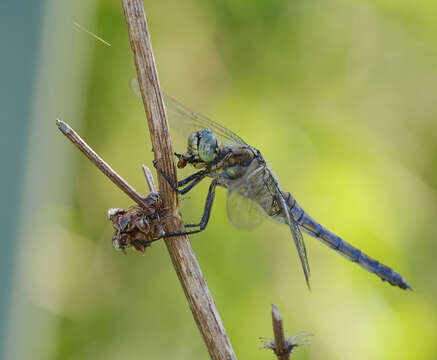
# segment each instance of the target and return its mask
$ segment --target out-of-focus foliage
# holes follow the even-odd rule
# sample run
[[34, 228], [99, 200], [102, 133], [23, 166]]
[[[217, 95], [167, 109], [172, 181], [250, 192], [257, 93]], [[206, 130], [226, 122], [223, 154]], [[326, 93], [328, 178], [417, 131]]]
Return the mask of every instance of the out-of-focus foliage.
[[[162, 88], [188, 106], [227, 126], [263, 152], [283, 185], [312, 216], [346, 240], [401, 273], [415, 290], [411, 293], [397, 289], [342, 258], [313, 239], [305, 237], [312, 271], [312, 292], [307, 290], [290, 234], [285, 227], [268, 221], [255, 231], [239, 232], [226, 220], [225, 191], [218, 189], [210, 225], [205, 232], [190, 238], [237, 355], [242, 359], [269, 359], [274, 355], [259, 351], [259, 336], [271, 336], [270, 302], [278, 305], [290, 334], [301, 330], [314, 334], [309, 347], [296, 350], [295, 359], [435, 359], [437, 352], [437, 226], [437, 169], [437, 41], [436, 2], [372, 0], [350, 1], [191, 0], [182, 2], [162, 0], [144, 1]], [[52, 359], [204, 359], [208, 357], [163, 243], [154, 244], [143, 257], [130, 251], [126, 256], [113, 250], [111, 243], [112, 228], [105, 216], [108, 207], [128, 207], [131, 202], [77, 152], [68, 185], [73, 190], [67, 204], [60, 208], [45, 209], [59, 227], [45, 241], [56, 241], [58, 251], [49, 255], [33, 245], [28, 267], [38, 315], [33, 322], [34, 330], [43, 331], [46, 317], [55, 324], [50, 343]], [[139, 191], [148, 192], [140, 167], [141, 163], [151, 166], [153, 158], [142, 106], [129, 89], [129, 80], [135, 73], [120, 2], [99, 1], [95, 22], [86, 25], [113, 45], [108, 48], [72, 26], [77, 41], [93, 42], [87, 84], [81, 91], [85, 104], [80, 134]], [[204, 183], [182, 201], [184, 220], [192, 223], [200, 218], [208, 184]], [[185, 141], [175, 139], [177, 151], [184, 151]], [[63, 97], [60, 86], [56, 96]]]

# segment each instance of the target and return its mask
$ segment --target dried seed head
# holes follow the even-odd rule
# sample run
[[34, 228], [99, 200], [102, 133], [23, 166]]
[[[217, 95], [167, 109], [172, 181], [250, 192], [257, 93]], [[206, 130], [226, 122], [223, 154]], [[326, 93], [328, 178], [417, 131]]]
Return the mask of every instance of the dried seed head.
[[161, 238], [165, 234], [161, 219], [165, 218], [165, 212], [162, 206], [162, 201], [159, 194], [155, 193], [150, 193], [145, 199], [146, 206], [142, 207], [131, 207], [126, 210], [119, 208], [113, 208], [108, 210], [108, 219], [112, 222], [115, 232], [112, 242], [115, 249], [125, 251], [128, 247], [132, 247], [136, 250], [144, 254], [146, 247], [150, 246], [152, 240]]
[[123, 209], [119, 208], [110, 208], [107, 213], [108, 216], [108, 220], [112, 220], [112, 218], [120, 214], [122, 214], [126, 212]]
[[122, 248], [120, 241], [121, 239], [119, 237], [115, 236], [112, 238], [112, 242], [114, 249], [119, 250], [123, 249]]
[[149, 222], [148, 222], [146, 217], [139, 217], [136, 222], [136, 226], [142, 233], [147, 234], [150, 232], [150, 227]]

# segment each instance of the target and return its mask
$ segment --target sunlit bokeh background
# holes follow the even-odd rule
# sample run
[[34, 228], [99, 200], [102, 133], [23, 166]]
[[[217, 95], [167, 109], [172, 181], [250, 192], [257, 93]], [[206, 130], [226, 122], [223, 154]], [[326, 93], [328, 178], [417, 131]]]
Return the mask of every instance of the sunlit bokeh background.
[[[351, 243], [400, 272], [413, 287], [413, 292], [396, 289], [341, 257], [312, 238], [306, 237], [312, 276], [312, 292], [308, 291], [288, 229], [269, 221], [254, 231], [240, 232], [226, 218], [226, 191], [218, 189], [210, 225], [204, 233], [190, 238], [238, 359], [274, 359], [272, 352], [261, 351], [259, 337], [272, 337], [270, 303], [277, 303], [290, 335], [299, 331], [313, 334], [310, 345], [296, 350], [294, 359], [437, 359], [437, 109], [437, 1], [340, 0], [314, 1], [229, 0], [145, 1], [145, 5], [162, 88], [182, 102], [234, 131], [262, 151], [283, 185], [313, 217]], [[26, 111], [22, 117], [1, 120], [4, 134], [22, 123], [26, 136], [15, 163], [21, 169], [4, 191], [14, 195], [14, 204], [1, 205], [15, 221], [1, 227], [11, 232], [13, 241], [6, 239], [1, 254], [2, 270], [1, 349], [4, 359], [105, 359], [204, 359], [208, 356], [163, 243], [156, 243], [142, 256], [129, 250], [127, 256], [112, 249], [112, 227], [105, 216], [109, 207], [129, 207], [132, 202], [78, 152], [57, 130], [54, 119], [58, 116], [71, 124], [91, 146], [140, 192], [148, 193], [140, 165], [151, 165], [153, 158], [142, 104], [135, 97], [128, 85], [135, 72], [120, 1], [94, 0], [67, 1], [47, 0], [34, 9], [20, 31], [7, 33], [15, 47], [29, 49], [25, 64], [15, 63], [17, 73], [29, 72], [28, 85], [19, 103]], [[184, 220], [195, 223], [200, 217], [208, 184], [207, 180], [182, 201]], [[108, 47], [75, 26], [75, 22], [111, 43]], [[175, 136], [176, 149], [183, 152], [185, 143]], [[22, 23], [22, 13], [17, 10], [15, 23]], [[11, 18], [8, 12], [1, 12], [0, 19]], [[23, 32], [29, 36], [13, 42]], [[4, 45], [2, 52], [15, 51]]]

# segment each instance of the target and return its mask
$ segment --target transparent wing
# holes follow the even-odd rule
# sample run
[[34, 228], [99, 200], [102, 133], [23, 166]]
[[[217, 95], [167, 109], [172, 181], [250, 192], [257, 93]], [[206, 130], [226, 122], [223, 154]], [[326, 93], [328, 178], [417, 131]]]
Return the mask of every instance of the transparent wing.
[[289, 225], [298, 253], [308, 288], [310, 288], [309, 278], [310, 276], [310, 268], [307, 256], [306, 248], [301, 231], [296, 221], [291, 217], [289, 217], [290, 219]]
[[309, 278], [310, 276], [310, 268], [307, 256], [306, 247], [304, 242], [303, 237], [298, 224], [294, 218], [290, 216], [289, 209], [276, 181], [271, 176], [271, 178], [274, 183], [278, 196], [280, 204], [292, 234], [293, 239], [301, 262], [302, 267], [305, 277], [308, 288], [310, 288]]
[[297, 250], [308, 287], [310, 287], [309, 283], [310, 271], [305, 244], [298, 224], [290, 214], [288, 206], [281, 192], [277, 181], [269, 169], [266, 163], [255, 158], [248, 167], [247, 171], [241, 178], [230, 183], [228, 195], [232, 195], [233, 192], [238, 194], [242, 197], [250, 199], [258, 205], [258, 208], [263, 210], [265, 214], [276, 220], [281, 220], [289, 226]]
[[[192, 133], [204, 129], [210, 129], [215, 133], [220, 143], [225, 146], [238, 145], [247, 145], [238, 135], [202, 115], [192, 111], [165, 93], [163, 95], [168, 117], [171, 127], [175, 129], [178, 133], [186, 139]], [[133, 78], [131, 81], [131, 87], [134, 93], [141, 99], [141, 96], [137, 79]]]
[[236, 191], [229, 189], [227, 199], [227, 213], [230, 220], [233, 225], [238, 228], [244, 230], [252, 229], [256, 227], [261, 224], [266, 217], [266, 214], [262, 207], [254, 201], [248, 198], [241, 195]]

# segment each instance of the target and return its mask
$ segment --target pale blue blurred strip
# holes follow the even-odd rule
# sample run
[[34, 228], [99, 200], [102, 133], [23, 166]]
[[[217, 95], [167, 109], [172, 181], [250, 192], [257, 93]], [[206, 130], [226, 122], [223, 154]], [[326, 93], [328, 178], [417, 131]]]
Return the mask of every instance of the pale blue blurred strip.
[[0, 180], [1, 203], [0, 212], [0, 225], [1, 229], [0, 244], [1, 248], [0, 255], [0, 358], [5, 360], [4, 345], [11, 294], [14, 265], [14, 261], [17, 257], [18, 242], [18, 219], [24, 181], [23, 177], [25, 172], [24, 168], [29, 132], [30, 117], [32, 102], [31, 96], [33, 91], [36, 68], [36, 59], [38, 59], [39, 42], [42, 16], [43, 1], [24, 1], [2, 0], [0, 4], [0, 42], [1, 46], [0, 57], [0, 87], [1, 131], [0, 152], [2, 156], [1, 164], [2, 168]]

